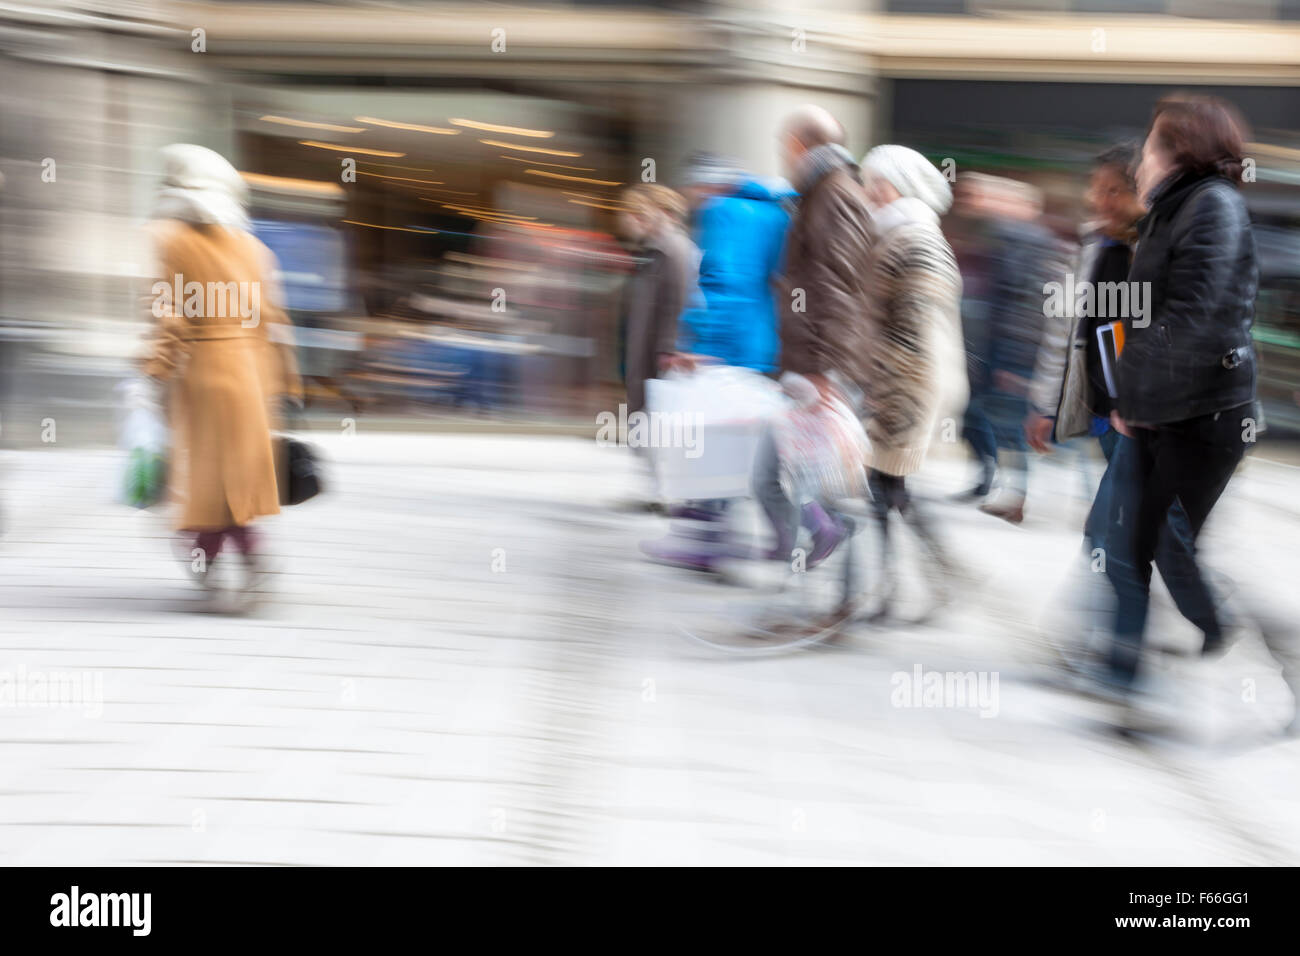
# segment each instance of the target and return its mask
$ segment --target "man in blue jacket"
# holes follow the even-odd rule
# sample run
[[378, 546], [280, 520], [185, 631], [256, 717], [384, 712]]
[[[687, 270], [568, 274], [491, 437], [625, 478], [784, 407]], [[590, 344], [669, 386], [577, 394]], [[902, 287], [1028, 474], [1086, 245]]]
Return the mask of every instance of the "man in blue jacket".
[[[702, 254], [698, 282], [700, 294], [679, 319], [678, 350], [689, 362], [705, 362], [747, 368], [767, 374], [778, 366], [779, 334], [774, 284], [781, 271], [785, 236], [790, 217], [785, 204], [796, 196], [784, 179], [766, 183], [744, 173], [738, 166], [717, 155], [700, 153], [690, 159], [682, 188], [693, 206], [694, 239]], [[727, 552], [725, 541], [725, 502], [695, 502], [674, 512], [674, 517], [690, 525], [676, 528], [663, 540], [643, 543], [643, 551], [653, 559], [697, 570], [710, 571]]]

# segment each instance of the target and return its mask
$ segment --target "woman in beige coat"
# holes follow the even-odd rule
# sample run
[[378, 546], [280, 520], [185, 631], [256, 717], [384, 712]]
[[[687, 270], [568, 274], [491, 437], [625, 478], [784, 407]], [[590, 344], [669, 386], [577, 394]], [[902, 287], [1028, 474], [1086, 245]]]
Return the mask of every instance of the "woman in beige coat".
[[[869, 340], [866, 400], [872, 459], [868, 480], [884, 551], [885, 595], [877, 616], [887, 616], [897, 574], [889, 537], [890, 511], [897, 511], [919, 539], [931, 563], [947, 577], [959, 573], [925, 513], [919, 509], [906, 487], [906, 479], [920, 468], [939, 420], [956, 415], [966, 402], [967, 381], [960, 327], [961, 282], [954, 256], [940, 229], [939, 218], [951, 204], [951, 190], [944, 176], [920, 153], [899, 145], [881, 145], [868, 152], [861, 165], [872, 208], [873, 243], [869, 263]], [[949, 597], [944, 580], [935, 587], [940, 604]]]
[[279, 513], [277, 469], [271, 432], [282, 399], [300, 400], [301, 390], [294, 358], [290, 324], [278, 305], [274, 255], [250, 233], [245, 211], [246, 187], [237, 171], [221, 156], [200, 146], [178, 144], [164, 148], [164, 180], [152, 233], [156, 280], [150, 290], [155, 335], [143, 371], [164, 386], [173, 432], [170, 489], [180, 508], [176, 527], [193, 535], [203, 558], [192, 565], [196, 578], [206, 585], [206, 572], [228, 536], [242, 553], [249, 570], [248, 589], [253, 589], [262, 570], [250, 527], [257, 517]]

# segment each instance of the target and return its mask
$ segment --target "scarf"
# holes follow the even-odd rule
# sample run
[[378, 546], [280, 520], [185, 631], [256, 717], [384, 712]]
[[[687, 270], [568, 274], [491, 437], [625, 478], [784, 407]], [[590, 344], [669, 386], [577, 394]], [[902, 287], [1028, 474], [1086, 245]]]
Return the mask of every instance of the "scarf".
[[877, 236], [883, 236], [896, 227], [905, 223], [926, 223], [938, 225], [938, 216], [932, 208], [920, 199], [905, 196], [873, 210], [872, 223]]
[[806, 193], [827, 174], [839, 168], [848, 168], [857, 179], [857, 165], [849, 151], [839, 144], [824, 144], [808, 150], [800, 159], [796, 185], [800, 193]]

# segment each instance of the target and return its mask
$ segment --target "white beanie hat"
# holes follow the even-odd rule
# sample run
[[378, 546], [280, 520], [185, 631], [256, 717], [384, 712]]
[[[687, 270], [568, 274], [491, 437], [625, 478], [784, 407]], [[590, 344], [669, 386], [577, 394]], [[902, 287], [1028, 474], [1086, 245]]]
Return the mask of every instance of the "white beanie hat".
[[861, 164], [863, 169], [888, 181], [902, 196], [918, 199], [940, 216], [952, 205], [952, 190], [946, 179], [928, 159], [917, 151], [901, 145], [880, 145], [869, 151], [864, 157]]
[[192, 144], [172, 144], [162, 149], [163, 178], [155, 211], [156, 218], [173, 218], [200, 224], [216, 224], [248, 230], [250, 227], [245, 208], [248, 196], [248, 188], [238, 171], [221, 155], [207, 148]]

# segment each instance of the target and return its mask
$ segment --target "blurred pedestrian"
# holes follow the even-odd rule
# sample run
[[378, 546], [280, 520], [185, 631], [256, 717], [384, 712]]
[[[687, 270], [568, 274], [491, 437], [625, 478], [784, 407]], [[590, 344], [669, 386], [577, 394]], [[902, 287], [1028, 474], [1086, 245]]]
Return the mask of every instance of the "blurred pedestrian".
[[277, 467], [271, 433], [284, 397], [300, 404], [301, 392], [291, 336], [275, 334], [285, 322], [274, 277], [276, 263], [270, 251], [251, 234], [245, 208], [247, 189], [239, 173], [220, 155], [197, 145], [176, 144], [163, 149], [164, 179], [150, 230], [155, 261], [152, 311], [156, 321], [151, 349], [144, 363], [144, 372], [166, 388], [173, 435], [169, 485], [179, 504], [176, 527], [192, 536], [200, 557], [190, 566], [198, 582], [208, 586], [208, 572], [228, 538], [242, 554], [248, 573], [242, 589], [249, 596], [259, 588], [265, 567], [251, 526], [256, 518], [279, 512]]
[[[624, 209], [618, 214], [621, 235], [634, 248], [635, 267], [624, 286], [621, 311], [621, 324], [624, 347], [623, 365], [628, 416], [645, 411], [646, 381], [676, 368], [689, 367], [689, 361], [677, 351], [678, 323], [682, 312], [696, 294], [699, 253], [686, 232], [687, 205], [682, 195], [660, 184], [636, 184], [623, 192]], [[658, 511], [663, 509], [651, 454], [647, 448], [634, 447], [632, 451], [646, 462], [652, 486], [650, 498], [633, 506]]]
[[726, 365], [768, 372], [775, 370], [779, 343], [775, 287], [780, 275], [786, 233], [790, 218], [786, 207], [796, 195], [785, 183], [761, 181], [727, 160], [711, 154], [695, 155], [686, 173], [684, 190], [693, 202], [694, 239], [701, 252], [699, 286], [703, 299], [680, 317], [679, 351]]
[[[699, 275], [700, 298], [679, 317], [678, 349], [688, 363], [701, 362], [743, 368], [765, 373], [774, 370], [779, 343], [775, 296], [789, 216], [784, 204], [795, 195], [788, 185], [762, 182], [723, 157], [703, 152], [692, 157], [685, 175], [683, 190], [693, 207], [694, 238], [701, 252]], [[711, 571], [735, 550], [726, 542], [727, 501], [692, 501], [669, 512], [676, 521], [666, 538], [641, 544], [644, 552], [655, 560], [701, 571]]]
[[939, 227], [939, 217], [948, 210], [953, 197], [947, 180], [923, 155], [905, 146], [884, 145], [873, 148], [862, 161], [864, 183], [871, 203], [873, 240], [866, 279], [870, 292], [868, 360], [865, 402], [872, 453], [869, 481], [873, 507], [881, 532], [886, 584], [878, 616], [887, 616], [896, 573], [890, 547], [889, 515], [896, 510], [917, 535], [929, 557], [946, 574], [955, 570], [931, 523], [910, 495], [904, 481], [921, 467], [940, 414], [956, 414], [964, 405], [968, 394], [960, 320], [961, 281], [953, 254]]
[[[1094, 218], [1082, 227], [1082, 242], [1073, 272], [1076, 280], [1077, 300], [1048, 315], [1030, 390], [1030, 413], [1025, 422], [1027, 440], [1036, 451], [1047, 452], [1051, 441], [1062, 442], [1084, 434], [1102, 437], [1113, 433], [1109, 423], [1112, 401], [1105, 376], [1096, 332], [1099, 327], [1122, 317], [1109, 315], [1105, 298], [1099, 302], [1094, 292], [1101, 283], [1122, 283], [1127, 279], [1138, 222], [1145, 211], [1136, 194], [1137, 146], [1121, 143], [1101, 153], [1094, 162], [1084, 200]], [[1101, 445], [1108, 459], [1113, 440], [1106, 440]]]
[[[855, 161], [844, 145], [844, 128], [828, 111], [810, 104], [787, 116], [780, 132], [779, 145], [783, 170], [801, 197], [787, 234], [781, 310], [780, 370], [805, 378], [824, 400], [849, 398], [846, 393], [865, 388], [869, 331], [867, 290], [868, 258], [871, 243], [869, 212]], [[813, 545], [806, 562], [809, 567], [829, 556], [847, 532], [816, 500], [790, 500], [781, 486], [781, 469], [775, 436], [769, 432], [762, 442], [755, 465], [755, 493], [775, 531], [776, 543], [768, 556], [788, 561], [800, 523], [813, 533]]]
[[[1138, 199], [1136, 183], [1137, 145], [1125, 143], [1107, 149], [1095, 159], [1085, 199], [1094, 219], [1084, 226], [1080, 253], [1074, 270], [1079, 294], [1076, 301], [1049, 318], [1031, 389], [1031, 413], [1026, 422], [1026, 436], [1033, 449], [1049, 453], [1051, 442], [1064, 442], [1085, 434], [1095, 437], [1107, 463], [1085, 524], [1085, 539], [1091, 562], [1106, 553], [1112, 494], [1117, 459], [1132, 452], [1132, 440], [1111, 426], [1110, 414], [1115, 404], [1106, 377], [1097, 330], [1108, 323], [1123, 320], [1124, 314], [1111, 314], [1110, 297], [1096, 293], [1107, 285], [1126, 282], [1137, 237], [1137, 223], [1147, 210]], [[1215, 617], [1215, 600], [1196, 563], [1186, 511], [1176, 499], [1160, 534], [1154, 560], [1178, 609], [1200, 628]]]
[[979, 314], [963, 314], [963, 327], [968, 355], [970, 398], [964, 418], [963, 433], [977, 455], [981, 471], [976, 485], [962, 496], [971, 501], [985, 498], [993, 488], [995, 476], [1002, 476], [996, 496], [980, 505], [981, 510], [1018, 525], [1023, 519], [1028, 477], [1027, 446], [1023, 428], [1029, 409], [1028, 394], [1044, 329], [1044, 284], [1062, 279], [1066, 271], [1056, 239], [1037, 222], [1041, 212], [1041, 194], [1029, 184], [999, 177], [982, 176], [971, 187], [981, 219], [980, 240], [985, 245], [986, 287]]
[[[1117, 598], [1114, 638], [1105, 679], [1112, 688], [1131, 689], [1136, 676], [1146, 626], [1152, 561], [1171, 506], [1178, 501], [1186, 513], [1193, 544], [1255, 435], [1257, 369], [1251, 334], [1259, 273], [1249, 215], [1238, 189], [1243, 166], [1244, 126], [1231, 107], [1214, 97], [1178, 95], [1161, 100], [1155, 108], [1137, 174], [1137, 189], [1149, 212], [1141, 222], [1137, 248], [1127, 280], [1149, 289], [1146, 310], [1124, 318], [1126, 340], [1117, 364], [1117, 398], [1110, 417], [1116, 430], [1133, 439], [1132, 452], [1116, 465], [1107, 567]], [[1218, 615], [1202, 621], [1206, 654], [1222, 648], [1226, 638]]]
[[625, 348], [624, 364], [628, 414], [645, 409], [645, 380], [655, 377], [684, 361], [676, 349], [679, 317], [689, 302], [697, 283], [699, 253], [685, 231], [686, 203], [682, 196], [662, 184], [639, 184], [628, 188], [622, 196], [626, 208], [618, 214], [623, 235], [634, 247], [639, 260], [625, 287], [623, 301]]

